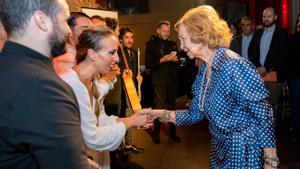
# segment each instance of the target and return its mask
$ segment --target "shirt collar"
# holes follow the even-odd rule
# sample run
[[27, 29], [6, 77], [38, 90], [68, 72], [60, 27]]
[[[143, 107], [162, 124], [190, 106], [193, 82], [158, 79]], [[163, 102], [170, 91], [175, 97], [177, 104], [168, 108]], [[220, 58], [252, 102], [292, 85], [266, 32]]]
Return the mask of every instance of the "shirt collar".
[[248, 35], [246, 35], [242, 34], [243, 37], [245, 37], [249, 38], [253, 36], [253, 32]]
[[7, 41], [4, 46], [2, 52], [8, 52], [14, 54], [16, 57], [23, 56], [31, 57], [40, 60], [49, 60], [50, 62], [50, 58], [27, 47], [18, 43], [13, 42], [9, 41]]
[[274, 25], [271, 25], [273, 26], [266, 28], [265, 26], [264, 32], [274, 32], [274, 31], [276, 27], [275, 23]]

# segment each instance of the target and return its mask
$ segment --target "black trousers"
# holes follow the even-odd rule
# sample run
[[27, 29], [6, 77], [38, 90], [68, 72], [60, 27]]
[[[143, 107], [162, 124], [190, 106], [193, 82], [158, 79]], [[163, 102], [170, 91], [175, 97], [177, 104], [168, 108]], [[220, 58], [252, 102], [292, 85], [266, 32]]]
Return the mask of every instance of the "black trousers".
[[[177, 83], [171, 82], [173, 81], [168, 81], [167, 84], [155, 84], [153, 85], [154, 93], [154, 98], [155, 108], [158, 109], [164, 109], [173, 110], [176, 108], [176, 104], [175, 102], [177, 94]], [[160, 133], [161, 123], [157, 118], [154, 122], [154, 129], [152, 134], [155, 136], [159, 136]], [[176, 135], [176, 128], [174, 124], [173, 123], [169, 123], [169, 129], [170, 135]]]
[[292, 127], [295, 131], [300, 132], [300, 78], [299, 78], [290, 82], [290, 89], [292, 97]]

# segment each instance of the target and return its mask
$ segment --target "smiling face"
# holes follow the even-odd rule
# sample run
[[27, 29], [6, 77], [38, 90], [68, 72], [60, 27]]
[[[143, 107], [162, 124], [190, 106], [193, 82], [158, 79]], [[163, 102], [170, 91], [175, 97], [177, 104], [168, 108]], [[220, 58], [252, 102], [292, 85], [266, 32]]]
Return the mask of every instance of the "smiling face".
[[134, 39], [134, 34], [131, 32], [126, 32], [124, 36], [123, 36], [121, 40], [120, 38], [120, 42], [122, 43], [122, 45], [128, 48], [132, 48], [133, 47]]
[[157, 29], [157, 33], [160, 38], [164, 40], [168, 40], [170, 36], [170, 25], [163, 24]]
[[189, 57], [190, 58], [192, 59], [196, 57], [196, 58], [200, 58], [201, 56], [201, 49], [203, 45], [200, 43], [194, 43], [191, 41], [191, 37], [188, 32], [185, 26], [181, 24], [179, 27], [178, 31], [178, 35], [180, 42], [180, 48], [186, 52]]
[[117, 55], [118, 45], [118, 41], [116, 37], [112, 35], [110, 35], [101, 40], [103, 45], [101, 49], [97, 51], [94, 51], [97, 56], [94, 61], [94, 65], [98, 73], [103, 73], [111, 70], [118, 59], [118, 53]]

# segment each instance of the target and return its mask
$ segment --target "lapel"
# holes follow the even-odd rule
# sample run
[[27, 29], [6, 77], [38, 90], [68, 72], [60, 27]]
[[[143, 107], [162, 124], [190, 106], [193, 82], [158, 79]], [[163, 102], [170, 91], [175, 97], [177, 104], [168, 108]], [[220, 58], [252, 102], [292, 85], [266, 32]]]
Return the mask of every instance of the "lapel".
[[[260, 46], [261, 40], [264, 30], [265, 29], [262, 29], [257, 32], [258, 36], [257, 34], [258, 38], [256, 39], [258, 39], [256, 45], [257, 43], [257, 47], [256, 47], [258, 50], [258, 55], [260, 52]], [[259, 54], [259, 56], [260, 56], [260, 55]]]
[[242, 57], [242, 49], [243, 35], [241, 34], [237, 37], [238, 39], [237, 38], [239, 45], [239, 52]]
[[[278, 30], [277, 26], [276, 26], [272, 37], [270, 45], [270, 49], [274, 49], [274, 46], [277, 40], [278, 34]], [[269, 51], [270, 51], [269, 49], [268, 53], [269, 55]]]
[[276, 49], [276, 45], [275, 45], [277, 41], [278, 33], [278, 27], [276, 26], [271, 40], [268, 52], [266, 56], [265, 65], [268, 65], [270, 59], [272, 59], [270, 55], [271, 53], [275, 53], [271, 51], [275, 49]]

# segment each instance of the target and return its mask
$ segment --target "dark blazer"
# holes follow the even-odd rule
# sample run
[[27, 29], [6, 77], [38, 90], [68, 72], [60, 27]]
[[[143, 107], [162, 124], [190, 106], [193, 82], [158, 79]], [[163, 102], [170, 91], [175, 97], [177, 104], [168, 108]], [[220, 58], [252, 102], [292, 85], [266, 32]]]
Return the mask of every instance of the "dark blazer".
[[80, 122], [79, 107], [72, 89], [55, 74], [50, 59], [24, 46], [11, 42], [7, 42], [0, 56], [0, 92], [2, 96], [0, 98], [0, 169], [55, 169], [80, 169], [88, 167], [87, 161], [84, 150], [84, 144], [80, 126]]
[[235, 52], [241, 56], [242, 56], [242, 41], [243, 37], [242, 34], [241, 34], [234, 36], [230, 43], [230, 49]]
[[[278, 81], [281, 81], [285, 79], [285, 69], [284, 71], [285, 64], [284, 64], [288, 54], [288, 36], [287, 32], [280, 28], [276, 26], [271, 42], [269, 50], [267, 54], [264, 66], [268, 72], [271, 71], [276, 71], [277, 73], [277, 77]], [[248, 56], [250, 61], [257, 67], [263, 66], [259, 63], [260, 55], [260, 43], [262, 35], [264, 31], [264, 29], [255, 32], [251, 41], [249, 45], [248, 52]]]
[[299, 79], [300, 77], [300, 54], [299, 50], [300, 44], [300, 32], [296, 32], [295, 34], [291, 35], [289, 39], [290, 39], [289, 48], [289, 56], [287, 60], [288, 61], [286, 65], [288, 65], [287, 70], [288, 79], [291, 80]]
[[177, 51], [177, 47], [175, 42], [168, 40], [163, 40], [155, 36], [152, 36], [148, 42], [146, 43], [145, 62], [146, 68], [151, 70], [152, 84], [165, 84], [168, 82], [166, 81], [171, 81], [177, 84], [178, 80], [176, 69], [175, 70], [176, 63], [172, 62], [165, 62], [161, 64], [159, 61], [164, 55], [169, 54], [173, 51]]

